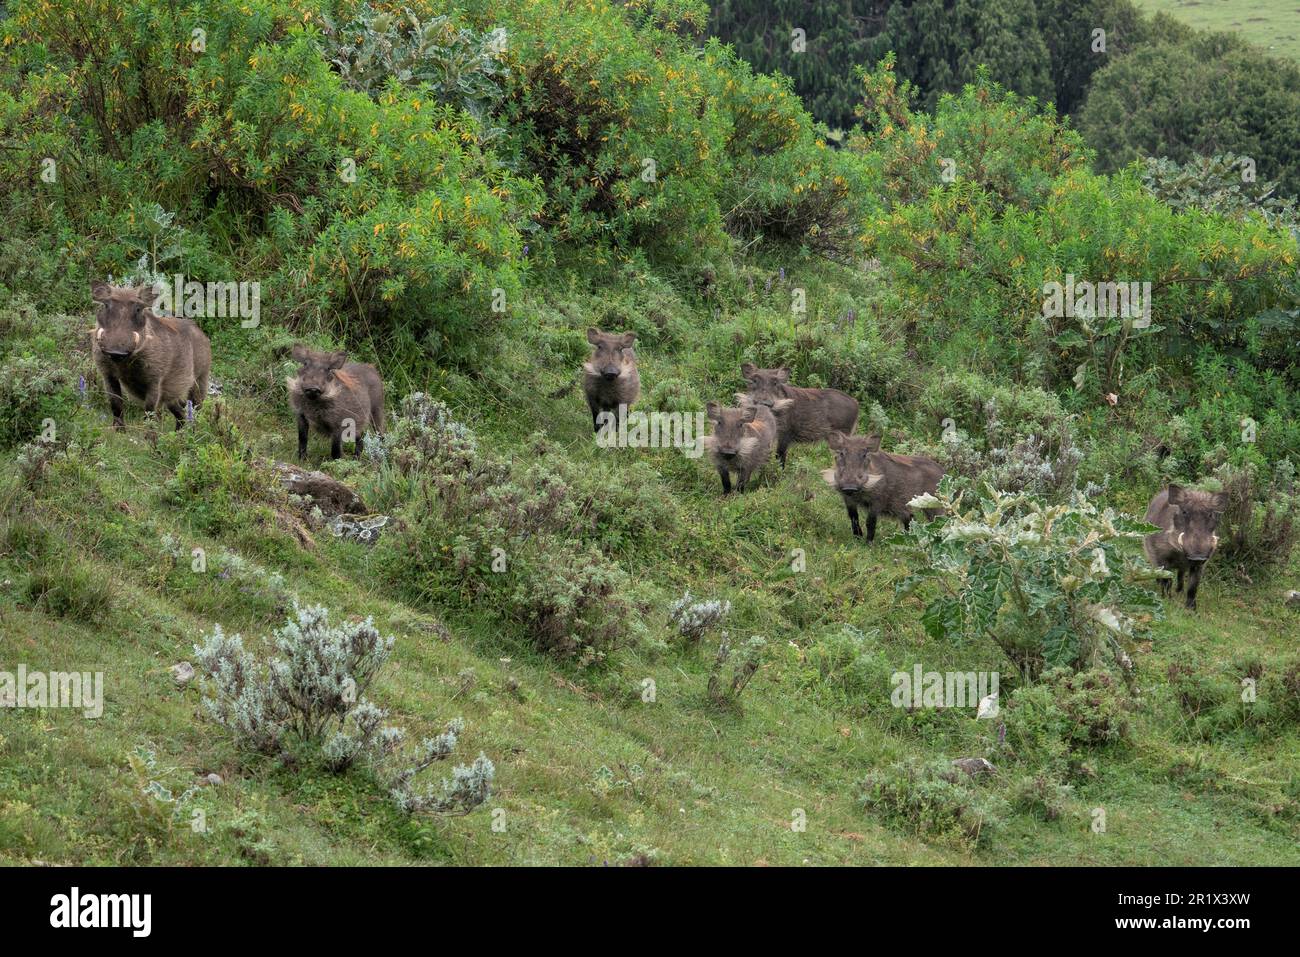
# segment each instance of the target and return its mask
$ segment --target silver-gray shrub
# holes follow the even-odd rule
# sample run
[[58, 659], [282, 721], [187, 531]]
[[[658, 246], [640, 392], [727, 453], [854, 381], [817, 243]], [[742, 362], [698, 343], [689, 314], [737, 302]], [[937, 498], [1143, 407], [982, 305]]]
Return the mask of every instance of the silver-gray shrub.
[[697, 641], [722, 622], [731, 611], [730, 601], [713, 600], [701, 602], [694, 600], [688, 589], [681, 598], [669, 605], [669, 617], [681, 636], [692, 642]]
[[483, 754], [469, 767], [457, 767], [440, 790], [416, 791], [415, 777], [435, 762], [450, 758], [463, 724], [458, 718], [438, 737], [426, 739], [411, 753], [405, 753], [406, 730], [387, 723], [388, 713], [364, 696], [392, 653], [394, 638], [381, 636], [372, 620], [331, 624], [325, 607], [295, 605], [294, 614], [270, 639], [275, 655], [263, 663], [245, 647], [239, 635], [227, 636], [218, 625], [195, 650], [196, 660], [211, 692], [203, 701], [207, 716], [231, 731], [240, 747], [282, 758], [291, 742], [317, 747], [324, 767], [338, 774], [354, 766], [366, 766], [385, 787], [400, 810], [467, 813], [490, 797], [494, 767]]

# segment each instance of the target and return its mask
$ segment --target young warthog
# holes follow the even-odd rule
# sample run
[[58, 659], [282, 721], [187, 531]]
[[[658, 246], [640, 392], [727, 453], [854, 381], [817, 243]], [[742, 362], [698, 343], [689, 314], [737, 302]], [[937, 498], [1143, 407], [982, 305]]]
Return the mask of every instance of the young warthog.
[[[898, 519], [907, 530], [914, 514], [908, 503], [916, 496], [935, 491], [945, 471], [938, 463], [928, 457], [887, 454], [879, 451], [881, 436], [854, 437], [834, 430], [826, 438], [835, 455], [835, 466], [822, 472], [824, 479], [842, 495], [855, 537], [862, 535], [859, 519], [859, 505], [867, 509], [867, 542], [874, 541], [878, 516], [883, 514]], [[929, 518], [938, 513], [938, 509], [926, 509], [925, 513]]]
[[739, 408], [726, 408], [715, 402], [709, 402], [706, 407], [708, 418], [713, 426], [713, 433], [704, 439], [704, 443], [720, 476], [724, 495], [731, 492], [730, 472], [737, 473], [737, 491], [743, 493], [750, 476], [770, 459], [772, 447], [777, 435], [777, 424], [770, 410], [765, 406], [751, 403]]
[[[1177, 572], [1177, 592], [1184, 590], [1184, 574], [1188, 573], [1185, 606], [1191, 610], [1197, 607], [1196, 599], [1203, 567], [1216, 549], [1218, 541], [1216, 530], [1222, 514], [1228, 503], [1226, 493], [1197, 491], [1171, 484], [1152, 498], [1145, 516], [1147, 522], [1161, 527], [1163, 531], [1145, 536], [1143, 549], [1152, 566]], [[1167, 579], [1161, 579], [1161, 591], [1166, 598], [1170, 596], [1171, 582]]]
[[760, 369], [751, 363], [743, 363], [742, 372], [747, 384], [747, 395], [753, 401], [773, 409], [778, 425], [778, 454], [782, 467], [786, 466], [787, 448], [794, 443], [809, 443], [824, 440], [833, 430], [852, 435], [856, 426], [860, 403], [840, 390], [795, 387], [789, 384], [789, 370], [783, 367], [776, 369]]
[[632, 332], [619, 334], [605, 333], [591, 327], [587, 332], [587, 338], [593, 347], [592, 357], [584, 364], [584, 390], [593, 420], [593, 431], [599, 432], [601, 427], [598, 417], [603, 412], [611, 412], [617, 415], [621, 406], [630, 409], [639, 396], [640, 382], [633, 345], [636, 337]]
[[178, 430], [184, 425], [187, 401], [197, 410], [206, 396], [211, 362], [210, 340], [191, 319], [154, 316], [152, 307], [159, 294], [154, 287], [119, 287], [96, 281], [90, 289], [98, 311], [92, 344], [92, 356], [108, 393], [114, 428], [123, 429], [123, 391], [142, 404], [148, 414], [165, 407], [175, 417]]
[[346, 438], [355, 438], [355, 451], [358, 456], [363, 452], [363, 434], [371, 428], [382, 434], [384, 430], [384, 386], [374, 366], [363, 363], [348, 363], [345, 352], [321, 352], [302, 345], [294, 345], [292, 358], [302, 364], [297, 375], [286, 379], [290, 404], [297, 417], [299, 459], [305, 458], [310, 427], [331, 437], [331, 458], [338, 459], [341, 455], [341, 443]]

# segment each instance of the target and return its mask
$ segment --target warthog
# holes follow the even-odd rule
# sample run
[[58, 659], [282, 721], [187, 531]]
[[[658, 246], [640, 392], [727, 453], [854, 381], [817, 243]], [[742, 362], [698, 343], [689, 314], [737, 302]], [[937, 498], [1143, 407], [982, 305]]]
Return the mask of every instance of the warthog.
[[707, 416], [713, 427], [712, 434], [704, 438], [704, 443], [720, 476], [724, 495], [731, 492], [730, 472], [737, 474], [737, 491], [743, 494], [750, 476], [768, 461], [777, 435], [777, 423], [768, 407], [751, 403], [739, 408], [726, 408], [715, 402], [709, 402], [706, 407]]
[[[1216, 531], [1220, 518], [1228, 503], [1226, 493], [1198, 491], [1171, 484], [1152, 498], [1145, 516], [1146, 521], [1163, 529], [1144, 538], [1144, 550], [1150, 563], [1157, 568], [1177, 571], [1177, 592], [1183, 592], [1185, 572], [1187, 576], [1185, 605], [1195, 610], [1202, 569], [1217, 547], [1218, 539]], [[1171, 582], [1167, 579], [1161, 579], [1161, 591], [1166, 598], [1170, 596]]]
[[782, 467], [786, 466], [787, 450], [791, 444], [816, 442], [826, 438], [833, 430], [852, 435], [856, 426], [859, 410], [859, 402], [840, 390], [795, 387], [789, 384], [788, 368], [760, 369], [748, 362], [742, 365], [742, 372], [747, 384], [747, 395], [752, 401], [771, 407], [776, 415], [778, 430], [777, 451]]
[[[874, 541], [878, 516], [883, 514], [898, 519], [907, 530], [914, 513], [908, 503], [917, 496], [935, 491], [944, 472], [940, 465], [929, 457], [888, 454], [879, 451], [881, 437], [877, 435], [862, 437], [846, 435], [840, 431], [833, 431], [826, 438], [835, 455], [835, 466], [822, 472], [824, 479], [842, 495], [855, 537], [862, 535], [858, 510], [860, 506], [867, 509], [867, 542]], [[926, 509], [925, 513], [929, 518], [938, 513], [938, 509]]]
[[340, 459], [342, 441], [355, 438], [355, 454], [362, 454], [364, 433], [371, 428], [382, 434], [384, 430], [384, 386], [376, 369], [370, 364], [348, 362], [345, 352], [321, 352], [303, 345], [294, 345], [291, 357], [301, 365], [296, 376], [286, 379], [290, 405], [297, 417], [299, 459], [305, 459], [310, 428], [331, 437], [331, 458]]
[[593, 422], [593, 431], [600, 432], [599, 415], [603, 412], [618, 414], [621, 406], [629, 410], [639, 397], [640, 382], [633, 345], [636, 337], [632, 331], [620, 334], [605, 333], [591, 327], [587, 332], [587, 339], [593, 347], [592, 355], [583, 367], [584, 375], [583, 385]]
[[154, 316], [153, 307], [159, 292], [153, 287], [119, 287], [96, 281], [90, 289], [97, 308], [96, 326], [93, 331], [92, 356], [108, 393], [114, 428], [123, 429], [123, 392], [142, 403], [147, 413], [157, 413], [161, 407], [173, 413], [178, 431], [185, 424], [188, 403], [196, 410], [206, 397], [211, 363], [210, 340], [192, 319]]

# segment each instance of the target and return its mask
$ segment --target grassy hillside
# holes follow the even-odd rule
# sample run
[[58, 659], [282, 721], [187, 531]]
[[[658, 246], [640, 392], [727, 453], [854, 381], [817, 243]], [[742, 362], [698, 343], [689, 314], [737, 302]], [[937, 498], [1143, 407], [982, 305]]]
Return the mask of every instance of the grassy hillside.
[[1276, 55], [1300, 59], [1300, 8], [1288, 0], [1135, 0], [1136, 5], [1147, 12], [1165, 12], [1197, 28], [1211, 30], [1240, 33], [1248, 40]]
[[[1243, 659], [1278, 660], [1293, 652], [1297, 613], [1280, 607], [1277, 580], [1244, 587], [1210, 570], [1197, 615], [1174, 606], [1135, 653], [1138, 693], [1130, 740], [1100, 749], [1074, 771], [1057, 818], [1047, 821], [1032, 803], [1012, 803], [993, 832], [974, 843], [890, 823], [862, 807], [860, 782], [868, 772], [907, 758], [991, 757], [1000, 771], [985, 791], [1010, 797], [1034, 768], [998, 751], [996, 725], [970, 713], [892, 710], [883, 673], [854, 682], [826, 655], [828, 639], [849, 624], [863, 633], [885, 669], [987, 669], [997, 658], [992, 647], [957, 647], [925, 637], [916, 600], [895, 601], [893, 586], [909, 569], [890, 547], [852, 540], [840, 503], [817, 474], [829, 462], [826, 448], [799, 447], [784, 475], [771, 465], [753, 493], [722, 500], [713, 471], [673, 450], [598, 450], [579, 391], [552, 398], [576, 378], [577, 363], [555, 358], [588, 325], [635, 313], [687, 329], [707, 326], [713, 308], [743, 326], [789, 321], [775, 302], [726, 293], [707, 306], [649, 274], [640, 280], [609, 285], [553, 278], [522, 307], [527, 333], [511, 341], [486, 380], [436, 374], [405, 387], [431, 390], [486, 444], [528, 462], [534, 431], [578, 471], [599, 472], [646, 504], [620, 555], [638, 591], [643, 640], [593, 668], [555, 662], [475, 600], [451, 607], [402, 599], [403, 583], [386, 580], [373, 548], [336, 538], [286, 505], [233, 504], [220, 532], [167, 491], [178, 439], [165, 433], [153, 445], [137, 409], [123, 435], [107, 429], [105, 405], [94, 388], [74, 417], [72, 443], [31, 480], [11, 475], [0, 565], [0, 661], [105, 671], [107, 704], [98, 721], [64, 711], [7, 711], [0, 728], [0, 861], [115, 863], [709, 863], [1296, 864], [1300, 727], [1221, 726], [1208, 737], [1196, 729], [1168, 683], [1171, 663], [1195, 661], [1204, 674], [1233, 673]], [[340, 616], [370, 616], [397, 639], [396, 654], [373, 696], [421, 734], [463, 715], [462, 753], [486, 752], [498, 767], [492, 810], [460, 818], [407, 818], [397, 814], [363, 771], [337, 776], [237, 754], [227, 734], [200, 716], [198, 687], [175, 688], [169, 671], [213, 625], [258, 638], [280, 624], [293, 598], [326, 604]], [[767, 635], [775, 649], [734, 710], [711, 707], [704, 692], [717, 634], [691, 648], [671, 632], [665, 605], [688, 588], [694, 596], [731, 600], [730, 632]], [[295, 439], [276, 370], [230, 359], [216, 365], [225, 396], [204, 409], [194, 436], [205, 435], [218, 409], [256, 456], [291, 461]], [[671, 342], [671, 331], [645, 334], [640, 356], [647, 394], [669, 379], [690, 383], [703, 396], [725, 396], [741, 385], [735, 369], [709, 366], [706, 353]], [[880, 291], [859, 272], [801, 261], [786, 268], [817, 303], [837, 296], [866, 316]], [[224, 782], [200, 787], [181, 812], [141, 790], [156, 779], [176, 796], [214, 771]], [[368, 494], [377, 465], [345, 462], [329, 467]], [[189, 549], [207, 549], [208, 572], [190, 571]], [[206, 813], [208, 832], [196, 835], [187, 823], [196, 807]], [[73, 337], [88, 319], [49, 319]], [[1105, 809], [1106, 833], [1090, 829], [1096, 807]], [[806, 572], [790, 570], [796, 548], [806, 550]], [[775, 271], [750, 263], [744, 273], [760, 281]], [[642, 701], [646, 678], [655, 683], [655, 701]], [[806, 814], [806, 831], [791, 829], [799, 808]], [[153, 751], [152, 770], [132, 754]]]
[[[836, 149], [782, 76], [763, 75], [704, 33], [708, 9], [696, 0], [470, 0], [239, 0], [16, 0], [0, 29], [0, 211], [0, 705], [15, 671], [104, 673], [103, 716], [62, 708], [0, 708], [0, 863], [303, 864], [1300, 864], [1300, 652], [1296, 647], [1300, 464], [1300, 217], [1271, 191], [1267, 149], [1254, 182], [1231, 155], [1098, 169], [1098, 156], [1072, 126], [979, 70], [929, 111], [890, 55], [860, 77], [860, 124]], [[636, 410], [698, 415], [743, 388], [742, 363], [786, 368], [799, 386], [839, 388], [861, 402], [857, 428], [893, 452], [934, 456], [947, 471], [931, 517], [903, 537], [886, 517], [874, 544], [852, 537], [842, 502], [823, 480], [828, 445], [796, 446], [784, 472], [770, 462], [748, 493], [723, 497], [715, 470], [677, 448], [599, 447], [579, 382], [592, 328], [634, 335], [642, 387]], [[179, 277], [259, 295], [259, 315], [180, 297], [212, 344], [214, 390], [179, 433], [133, 409], [115, 432], [90, 351], [96, 326], [124, 345], [150, 341], [146, 289]], [[387, 384], [387, 433], [335, 462], [315, 435], [308, 458], [365, 502], [367, 537], [282, 485], [298, 442], [285, 394], [298, 343], [374, 362]], [[1201, 489], [1219, 538], [1195, 612], [1160, 598], [1140, 547], [1148, 501], [1171, 482]], [[895, 701], [896, 675], [997, 673], [999, 713], [979, 719], [973, 702]], [[1197, 41], [1154, 58], [1152, 78], [1168, 91], [1202, 62]], [[1160, 133], [1213, 130], [1170, 97]], [[1286, 76], [1257, 93], [1287, 116]], [[1255, 56], [1228, 51], [1242, 77]]]

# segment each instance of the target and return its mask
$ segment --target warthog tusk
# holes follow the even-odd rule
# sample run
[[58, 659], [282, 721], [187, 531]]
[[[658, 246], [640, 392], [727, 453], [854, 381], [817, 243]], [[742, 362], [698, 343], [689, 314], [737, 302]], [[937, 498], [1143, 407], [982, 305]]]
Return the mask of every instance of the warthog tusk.
[[1179, 532], [1176, 543], [1178, 548], [1182, 551], [1183, 545], [1184, 533]]

